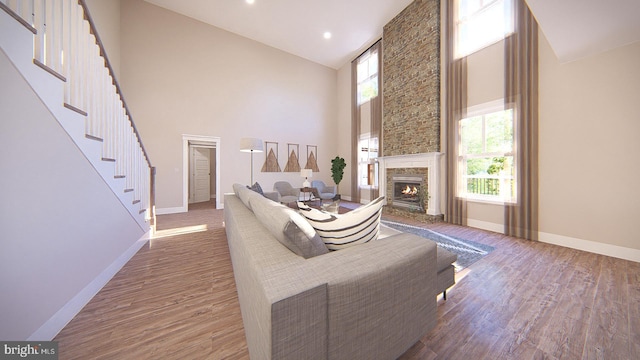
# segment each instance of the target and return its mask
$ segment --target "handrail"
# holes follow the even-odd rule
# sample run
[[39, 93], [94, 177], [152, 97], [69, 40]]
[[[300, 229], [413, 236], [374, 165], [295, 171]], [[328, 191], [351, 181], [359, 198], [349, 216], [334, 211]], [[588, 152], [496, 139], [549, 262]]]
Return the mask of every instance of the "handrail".
[[89, 23], [91, 33], [95, 36], [97, 44], [100, 50], [100, 55], [105, 59], [105, 66], [108, 69], [117, 92], [120, 96], [122, 103], [132, 128], [137, 137], [138, 141], [147, 163], [150, 168], [153, 167], [150, 161], [150, 159], [143, 144], [128, 107], [126, 103], [122, 92], [108, 57], [106, 51], [97, 31], [95, 24], [91, 16], [85, 0], [78, 0], [78, 4], [82, 6], [84, 11], [84, 17]]

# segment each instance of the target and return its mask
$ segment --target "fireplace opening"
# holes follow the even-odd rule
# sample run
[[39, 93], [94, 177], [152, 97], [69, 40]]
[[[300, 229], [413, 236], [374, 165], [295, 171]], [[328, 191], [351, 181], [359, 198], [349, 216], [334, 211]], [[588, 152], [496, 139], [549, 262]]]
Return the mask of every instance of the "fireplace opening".
[[405, 175], [401, 176], [393, 176], [392, 180], [393, 184], [393, 206], [397, 206], [417, 210], [424, 210], [424, 198], [423, 194], [424, 178], [418, 175]]

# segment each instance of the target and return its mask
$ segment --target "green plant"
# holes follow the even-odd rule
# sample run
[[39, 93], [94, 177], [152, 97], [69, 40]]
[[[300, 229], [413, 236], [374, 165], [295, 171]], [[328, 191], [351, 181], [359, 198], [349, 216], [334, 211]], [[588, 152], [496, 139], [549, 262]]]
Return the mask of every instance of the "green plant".
[[331, 165], [332, 178], [334, 182], [336, 185], [336, 191], [339, 184], [341, 182], [344, 175], [344, 168], [346, 167], [346, 163], [344, 159], [344, 158], [337, 156], [335, 158], [331, 160], [332, 166]]

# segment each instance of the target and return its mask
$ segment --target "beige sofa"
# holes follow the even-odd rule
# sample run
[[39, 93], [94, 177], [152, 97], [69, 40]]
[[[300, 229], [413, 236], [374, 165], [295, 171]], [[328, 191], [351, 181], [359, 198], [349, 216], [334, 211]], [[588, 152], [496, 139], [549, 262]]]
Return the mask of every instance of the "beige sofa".
[[384, 239], [308, 258], [297, 255], [270, 233], [278, 220], [270, 220], [266, 227], [250, 208], [264, 209], [268, 207], [270, 216], [278, 216], [279, 210], [286, 214], [288, 207], [276, 203], [242, 186], [234, 185], [235, 194], [226, 194], [224, 204], [225, 224], [249, 352], [252, 359], [396, 359], [436, 325], [436, 296], [438, 292], [436, 244], [412, 234], [398, 233]]

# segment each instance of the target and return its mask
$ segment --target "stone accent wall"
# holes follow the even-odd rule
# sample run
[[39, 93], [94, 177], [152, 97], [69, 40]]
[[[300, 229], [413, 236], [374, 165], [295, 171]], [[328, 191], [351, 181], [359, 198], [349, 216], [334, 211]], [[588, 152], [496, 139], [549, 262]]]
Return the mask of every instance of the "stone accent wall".
[[385, 26], [383, 32], [383, 156], [436, 152], [440, 150], [440, 0], [416, 0]]

